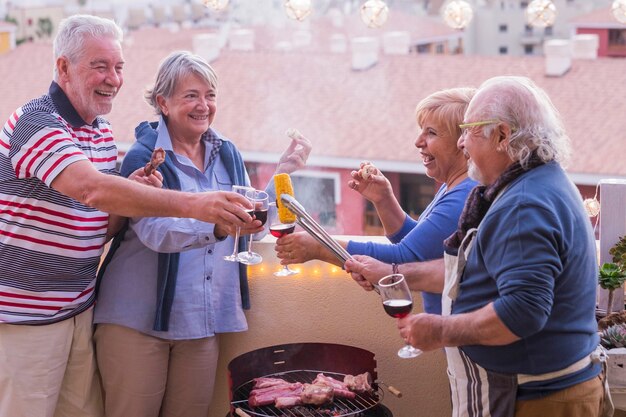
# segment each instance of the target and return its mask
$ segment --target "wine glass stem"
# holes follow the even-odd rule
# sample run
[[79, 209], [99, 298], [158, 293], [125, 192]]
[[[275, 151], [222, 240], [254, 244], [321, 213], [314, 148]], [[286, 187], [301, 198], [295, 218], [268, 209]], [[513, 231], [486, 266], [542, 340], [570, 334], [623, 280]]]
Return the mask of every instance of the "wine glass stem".
[[240, 229], [238, 226], [236, 229], [236, 232], [234, 240], [234, 246], [232, 256], [236, 256], [238, 252], [238, 245], [240, 233]]
[[254, 235], [250, 235], [249, 238], [248, 252], [249, 254], [252, 253], [253, 236]]

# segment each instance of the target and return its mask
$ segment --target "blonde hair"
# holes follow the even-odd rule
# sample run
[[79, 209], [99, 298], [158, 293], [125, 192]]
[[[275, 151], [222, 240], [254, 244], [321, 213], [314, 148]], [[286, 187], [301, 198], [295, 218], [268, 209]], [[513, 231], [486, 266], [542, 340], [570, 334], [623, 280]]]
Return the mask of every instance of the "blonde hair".
[[461, 130], [459, 126], [463, 121], [464, 115], [469, 103], [476, 92], [476, 88], [462, 87], [457, 88], [445, 89], [433, 93], [419, 102], [415, 112], [418, 125], [423, 127], [423, 122], [428, 118], [432, 118], [436, 123], [444, 127], [448, 135], [453, 138], [458, 139], [461, 134]]

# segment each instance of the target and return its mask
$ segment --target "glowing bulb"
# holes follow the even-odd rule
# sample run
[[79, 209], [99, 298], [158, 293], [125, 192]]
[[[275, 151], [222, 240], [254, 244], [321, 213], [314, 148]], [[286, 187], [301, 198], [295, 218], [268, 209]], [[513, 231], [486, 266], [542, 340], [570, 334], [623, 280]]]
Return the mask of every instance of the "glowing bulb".
[[544, 28], [542, 27], [552, 26], [556, 19], [556, 7], [551, 0], [534, 0], [527, 6], [526, 15], [527, 22], [530, 26]]
[[469, 24], [473, 17], [473, 11], [469, 3], [463, 0], [452, 0], [444, 8], [442, 12], [443, 19], [447, 25], [455, 29], [463, 29]]
[[210, 7], [217, 11], [219, 11], [224, 10], [227, 6], [229, 2], [229, 0], [203, 0], [203, 4], [207, 7]]
[[362, 21], [369, 27], [373, 28], [377, 28], [382, 26], [386, 22], [388, 18], [389, 10], [387, 5], [384, 1], [378, 0], [367, 0], [361, 7], [360, 12]]
[[583, 203], [585, 210], [589, 217], [594, 217], [598, 215], [600, 211], [600, 204], [596, 198], [595, 197], [593, 198], [588, 198], [583, 201]]
[[311, 4], [311, 0], [286, 0], [284, 4], [285, 10], [288, 17], [294, 20], [302, 21], [311, 14], [312, 8]]
[[622, 24], [626, 24], [626, 0], [615, 0], [612, 5], [612, 13], [616, 20]]

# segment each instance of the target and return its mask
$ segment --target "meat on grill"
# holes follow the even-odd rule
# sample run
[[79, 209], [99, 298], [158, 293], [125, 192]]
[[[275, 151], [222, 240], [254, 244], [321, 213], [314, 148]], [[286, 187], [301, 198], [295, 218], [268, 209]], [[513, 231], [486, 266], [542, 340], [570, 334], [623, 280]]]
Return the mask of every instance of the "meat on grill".
[[279, 378], [255, 378], [253, 388], [249, 395], [248, 402], [249, 406], [254, 407], [269, 405], [273, 404], [276, 408], [287, 408], [305, 404], [314, 405], [320, 405], [332, 402], [335, 397], [350, 399], [356, 398], [355, 392], [361, 393], [370, 392], [372, 388], [370, 383], [371, 377], [368, 372], [356, 376], [346, 375], [343, 382], [322, 373], [318, 374], [311, 384], [291, 383]]
[[253, 389], [250, 393], [248, 400], [248, 404], [253, 407], [268, 405], [275, 403], [276, 399], [280, 397], [300, 396], [302, 389], [302, 384], [298, 382], [294, 383], [289, 383], [283, 380], [284, 384], [276, 385], [264, 388], [257, 389]]
[[343, 382], [326, 375], [320, 372], [312, 383], [318, 385], [327, 386], [332, 388], [335, 396], [343, 398], [352, 399], [356, 398], [356, 394], [348, 389], [348, 387]]
[[361, 393], [372, 392], [371, 382], [371, 378], [370, 373], [366, 372], [358, 375], [345, 375], [344, 379], [344, 383], [348, 389], [354, 392]]
[[301, 396], [302, 402], [303, 404], [320, 405], [332, 402], [334, 397], [334, 391], [333, 387], [311, 384], [304, 384], [303, 389]]

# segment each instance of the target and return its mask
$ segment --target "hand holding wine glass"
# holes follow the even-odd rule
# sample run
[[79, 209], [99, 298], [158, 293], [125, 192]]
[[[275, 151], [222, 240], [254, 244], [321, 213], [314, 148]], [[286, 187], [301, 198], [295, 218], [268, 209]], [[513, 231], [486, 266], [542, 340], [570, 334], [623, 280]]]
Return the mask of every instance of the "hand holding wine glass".
[[[276, 238], [280, 238], [285, 236], [294, 232], [295, 228], [295, 223], [282, 223], [278, 214], [276, 203], [269, 203], [269, 219], [268, 221], [270, 234]], [[280, 271], [274, 272], [274, 276], [287, 276], [299, 273], [297, 271], [291, 270], [288, 265], [284, 265]]]
[[[384, 309], [387, 314], [395, 318], [402, 318], [406, 316], [411, 312], [413, 303], [411, 292], [402, 274], [392, 274], [379, 279], [378, 286]], [[412, 358], [419, 355], [423, 352], [407, 344], [398, 351], [398, 356], [402, 358]]]
[[[252, 189], [247, 191], [245, 194], [246, 198], [253, 204], [254, 208], [248, 212], [252, 216], [257, 220], [261, 221], [262, 226], [266, 223], [268, 214], [268, 194], [264, 191]], [[253, 238], [250, 235], [248, 250], [239, 253], [237, 257], [239, 262], [249, 265], [253, 265], [261, 263], [262, 259], [261, 255], [252, 251]]]
[[[229, 261], [234, 262], [238, 262], [238, 246], [240, 233], [240, 229], [241, 228], [237, 227], [234, 242], [234, 246], [232, 254], [224, 257], [223, 259]], [[246, 192], [254, 189], [253, 187], [234, 185], [232, 187], [232, 191], [240, 194], [245, 196]]]

